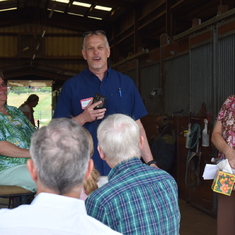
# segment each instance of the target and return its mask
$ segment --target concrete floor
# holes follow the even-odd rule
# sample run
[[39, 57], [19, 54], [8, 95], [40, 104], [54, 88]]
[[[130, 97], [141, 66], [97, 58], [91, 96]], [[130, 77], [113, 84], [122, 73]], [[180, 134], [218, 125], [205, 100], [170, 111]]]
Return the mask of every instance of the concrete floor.
[[215, 235], [217, 234], [216, 229], [216, 223], [217, 221], [215, 216], [212, 216], [192, 206], [184, 201], [180, 199], [179, 202], [180, 209], [181, 213], [180, 235]]

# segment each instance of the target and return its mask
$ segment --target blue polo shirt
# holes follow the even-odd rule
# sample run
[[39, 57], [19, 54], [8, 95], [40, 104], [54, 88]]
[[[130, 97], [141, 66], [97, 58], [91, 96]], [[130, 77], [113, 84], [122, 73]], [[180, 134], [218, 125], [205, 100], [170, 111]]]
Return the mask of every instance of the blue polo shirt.
[[[54, 114], [54, 118], [65, 117], [71, 118], [81, 114], [83, 111], [81, 104], [81, 100], [88, 98], [93, 97], [96, 92], [106, 96], [106, 104], [105, 106], [106, 110], [105, 117], [112, 114], [119, 113], [125, 114], [132, 117], [135, 121], [148, 114], [146, 110], [141, 97], [132, 79], [127, 76], [109, 68], [107, 71], [105, 76], [102, 81], [87, 68], [87, 69], [65, 82], [60, 93]], [[84, 124], [84, 127], [88, 129], [92, 136], [94, 141], [94, 153], [93, 158], [96, 168], [100, 173], [102, 175], [108, 175], [110, 168], [107, 163], [100, 159], [97, 149], [97, 130], [98, 126], [102, 120], [98, 120]]]

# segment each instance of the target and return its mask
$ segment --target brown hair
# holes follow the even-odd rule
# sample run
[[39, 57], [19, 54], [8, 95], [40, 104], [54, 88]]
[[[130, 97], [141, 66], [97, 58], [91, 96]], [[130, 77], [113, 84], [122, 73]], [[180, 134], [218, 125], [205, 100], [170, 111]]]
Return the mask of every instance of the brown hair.
[[4, 83], [8, 84], [7, 83], [7, 79], [5, 79], [2, 71], [0, 69], [0, 77], [3, 79]]
[[91, 194], [94, 190], [98, 189], [98, 182], [100, 174], [94, 167], [93, 170], [92, 169], [90, 176], [86, 179], [88, 180], [85, 180], [84, 186], [84, 190], [87, 195]]

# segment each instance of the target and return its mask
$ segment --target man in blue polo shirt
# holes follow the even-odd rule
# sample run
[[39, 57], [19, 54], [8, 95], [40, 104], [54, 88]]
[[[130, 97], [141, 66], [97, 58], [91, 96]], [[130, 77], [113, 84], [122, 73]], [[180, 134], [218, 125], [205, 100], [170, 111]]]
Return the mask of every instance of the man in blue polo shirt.
[[[100, 159], [96, 148], [97, 144], [97, 129], [102, 119], [108, 115], [118, 113], [126, 114], [136, 120], [140, 128], [141, 134], [146, 140], [142, 152], [142, 156], [145, 162], [150, 165], [156, 166], [151, 153], [143, 126], [139, 119], [147, 114], [146, 110], [140, 95], [132, 79], [125, 75], [111, 69], [108, 65], [108, 59], [110, 55], [110, 47], [105, 32], [101, 30], [85, 32], [84, 35], [82, 53], [84, 58], [87, 62], [88, 68], [64, 83], [62, 90], [59, 96], [54, 114], [54, 118], [65, 117], [70, 117], [89, 130], [93, 138], [95, 149], [93, 158], [96, 169], [100, 172], [101, 175], [108, 175], [110, 168], [106, 163]], [[95, 109], [96, 106], [102, 103], [102, 100], [93, 104], [92, 103], [93, 98], [96, 93], [106, 96], [106, 100], [105, 107], [100, 109]]]

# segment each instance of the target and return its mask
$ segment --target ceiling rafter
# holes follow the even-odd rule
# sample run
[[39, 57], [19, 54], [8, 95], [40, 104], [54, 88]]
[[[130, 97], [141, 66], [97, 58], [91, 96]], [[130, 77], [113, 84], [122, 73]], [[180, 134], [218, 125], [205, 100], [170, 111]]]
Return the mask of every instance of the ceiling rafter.
[[[83, 2], [90, 3], [92, 7], [88, 8], [80, 7], [73, 4], [74, 0], [70, 0], [68, 4], [58, 2], [50, 0], [9, 0], [0, 3], [0, 9], [13, 7], [17, 7], [17, 10], [8, 11], [4, 12], [0, 12], [0, 27], [12, 26], [17, 27], [17, 25], [32, 24], [39, 25], [43, 27], [52, 27], [74, 31], [76, 35], [82, 35], [83, 32], [88, 30], [103, 29], [108, 33], [111, 48], [117, 52], [114, 61], [121, 57], [125, 58], [129, 52], [132, 53], [141, 48], [145, 48], [154, 49], [159, 46], [159, 39], [161, 34], [165, 33], [169, 28], [172, 33], [172, 37], [185, 31], [191, 28], [193, 20], [197, 18], [202, 22], [215, 17], [218, 13], [218, 9], [223, 5], [227, 5], [228, 9], [235, 8], [235, 0], [150, 0], [152, 1], [141, 0], [80, 0]], [[113, 8], [110, 12], [102, 11], [95, 9], [96, 4]], [[88, 18], [88, 16], [96, 16], [102, 18], [102, 20], [96, 20]], [[34, 30], [32, 34], [33, 37], [38, 36], [38, 31]], [[84, 15], [84, 17], [68, 14], [70, 13]], [[2, 31], [5, 37], [6, 31]], [[62, 13], [58, 13], [59, 9]], [[170, 5], [166, 4], [170, 2]], [[168, 22], [166, 19], [168, 16]]]

